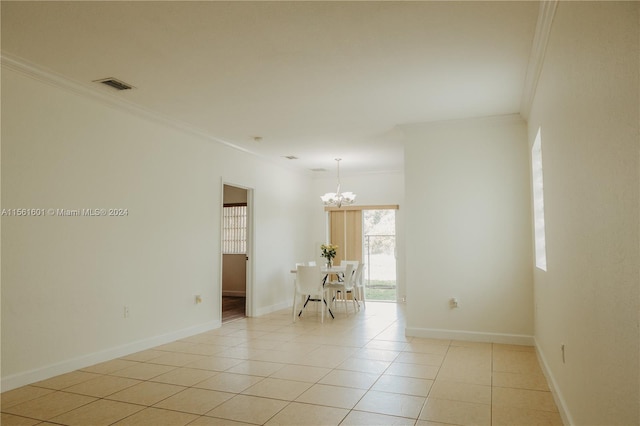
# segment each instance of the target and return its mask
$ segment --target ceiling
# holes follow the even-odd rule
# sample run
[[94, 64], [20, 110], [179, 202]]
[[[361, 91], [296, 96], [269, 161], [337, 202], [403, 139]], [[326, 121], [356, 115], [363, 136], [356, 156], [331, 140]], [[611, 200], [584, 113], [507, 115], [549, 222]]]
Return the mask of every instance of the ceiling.
[[[404, 161], [400, 132], [396, 126], [403, 124], [515, 113], [519, 112], [538, 14], [538, 2], [306, 2], [218, 2], [145, 1], [81, 2], [1, 2], [2, 53], [96, 90], [105, 92], [177, 123], [182, 123], [211, 137], [290, 167], [335, 169], [335, 157], [342, 157], [341, 170], [344, 174], [402, 170]], [[112, 76], [133, 85], [134, 89], [120, 92], [92, 81]], [[284, 159], [291, 154], [298, 160]]]

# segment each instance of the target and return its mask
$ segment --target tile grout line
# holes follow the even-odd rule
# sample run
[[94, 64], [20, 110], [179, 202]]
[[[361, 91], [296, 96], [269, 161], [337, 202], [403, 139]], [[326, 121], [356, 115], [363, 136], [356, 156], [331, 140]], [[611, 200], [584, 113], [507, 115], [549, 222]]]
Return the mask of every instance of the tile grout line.
[[[382, 372], [376, 380], [365, 392], [358, 400], [348, 412], [345, 416], [340, 422], [339, 425], [341, 425], [344, 421], [354, 410], [354, 409], [366, 395], [380, 379], [389, 368], [393, 362], [392, 360], [389, 364]], [[375, 340], [375, 338], [385, 332], [390, 326], [394, 325], [397, 321], [390, 325], [368, 340], [366, 344], [359, 349], [364, 349], [368, 344]], [[399, 355], [399, 354], [394, 357], [394, 361]]]
[[[226, 360], [232, 360], [238, 364], [226, 367], [222, 370], [212, 370], [205, 368], [188, 367], [191, 362], [183, 365], [158, 364], [154, 362], [155, 357], [148, 360], [123, 360], [131, 362], [130, 366], [108, 372], [94, 372], [81, 369], [76, 371], [91, 373], [92, 377], [77, 383], [71, 383], [83, 376], [66, 378], [57, 382], [62, 384], [66, 381], [73, 384], [58, 389], [40, 386], [36, 384], [30, 384], [34, 389], [34, 394], [39, 391], [45, 390], [52, 394], [59, 393], [89, 397], [93, 400], [53, 417], [61, 416], [73, 411], [102, 400], [134, 405], [141, 408], [138, 412], [128, 415], [116, 421], [116, 423], [135, 415], [147, 408], [152, 408], [191, 415], [200, 418], [204, 417], [221, 418], [204, 414], [200, 414], [188, 411], [182, 411], [191, 407], [177, 404], [173, 404], [174, 409], [155, 406], [190, 389], [207, 390], [225, 393], [232, 395], [229, 399], [242, 395], [280, 401], [285, 403], [283, 407], [272, 415], [265, 423], [271, 420], [296, 402], [300, 404], [308, 404], [308, 403], [296, 401], [295, 398], [291, 400], [274, 398], [267, 396], [250, 395], [241, 393], [247, 389], [270, 378], [277, 379], [273, 377], [277, 372], [292, 366], [315, 367], [328, 370], [312, 382], [301, 382], [310, 384], [309, 388], [318, 384], [329, 375], [346, 371], [364, 373], [368, 371], [353, 370], [348, 368], [357, 368], [357, 365], [345, 365], [344, 369], [338, 368], [349, 359], [353, 359], [357, 351], [366, 350], [369, 345], [371, 351], [370, 356], [371, 361], [386, 357], [385, 351], [396, 353], [389, 360], [379, 359], [387, 364], [383, 368], [375, 371], [377, 377], [367, 388], [361, 388], [364, 392], [350, 409], [343, 409], [346, 413], [337, 424], [344, 424], [349, 416], [357, 412], [364, 412], [382, 416], [386, 414], [375, 412], [364, 410], [354, 410], [357, 406], [390, 369], [395, 364], [401, 363], [412, 364], [423, 361], [409, 357], [399, 359], [402, 354], [426, 355], [430, 353], [429, 348], [420, 346], [412, 350], [409, 346], [411, 339], [406, 337], [402, 341], [397, 333], [400, 320], [395, 318], [392, 323], [380, 324], [371, 330], [373, 335], [366, 333], [362, 326], [364, 322], [353, 322], [349, 328], [341, 327], [337, 328], [329, 327], [315, 327], [306, 331], [298, 328], [292, 328], [286, 325], [279, 326], [272, 331], [264, 333], [283, 333], [282, 337], [291, 337], [283, 342], [304, 344], [309, 342], [294, 342], [301, 337], [305, 335], [315, 336], [322, 340], [321, 344], [308, 353], [316, 351], [328, 350], [327, 354], [331, 354], [334, 349], [338, 349], [346, 353], [350, 351], [351, 355], [329, 368], [318, 365], [297, 364], [305, 359], [304, 355], [290, 357], [293, 362], [276, 362], [272, 356], [276, 355], [277, 349], [260, 349], [261, 340], [270, 340], [258, 330], [252, 330], [252, 324], [248, 322], [244, 324], [244, 328], [239, 328], [230, 333], [212, 336], [229, 337], [236, 339], [234, 345], [226, 346], [224, 350], [211, 354], [193, 354], [176, 350], [156, 349], [162, 356], [173, 354], [178, 357], [185, 355], [196, 355], [201, 356], [203, 360], [209, 358], [218, 358]], [[183, 380], [179, 374], [169, 377], [165, 380], [182, 380], [189, 385], [156, 381], [158, 377], [181, 369], [192, 369], [213, 374], [213, 376], [225, 373], [259, 377], [259, 381], [239, 391], [232, 392], [213, 389], [199, 388], [195, 386], [210, 378], [205, 378], [193, 384], [188, 381], [188, 377], [199, 377], [198, 372], [185, 376]], [[146, 403], [121, 401], [108, 398], [113, 395], [145, 382], [152, 384], [175, 386], [179, 388], [177, 392], [171, 395], [164, 397], [150, 405]], [[103, 396], [95, 396], [70, 390], [74, 386], [97, 379], [110, 377], [128, 379], [137, 382]], [[446, 380], [443, 369], [447, 360], [452, 361], [457, 347], [452, 341], [448, 341], [444, 352], [429, 389], [426, 393], [425, 402], [415, 419], [396, 414], [387, 414], [396, 417], [403, 417], [414, 421], [414, 425], [420, 423], [420, 416], [425, 413], [430, 396], [434, 394], [434, 386], [438, 380]], [[498, 419], [493, 419], [494, 409], [493, 396], [500, 380], [496, 381], [493, 369], [496, 365], [496, 361], [503, 362], [502, 357], [496, 359], [496, 355], [503, 350], [508, 349], [494, 343], [490, 343], [489, 348], [490, 359], [489, 364], [490, 383], [489, 387], [490, 401], [489, 406], [490, 410], [489, 419], [491, 424]], [[143, 364], [149, 366], [164, 366], [170, 370], [145, 379], [141, 379], [117, 375], [118, 372], [130, 367]], [[229, 370], [242, 363], [253, 363], [263, 363], [267, 370], [258, 370], [268, 375], [260, 375], [250, 374], [246, 372], [230, 373]], [[218, 354], [226, 351], [241, 348], [249, 354], [246, 358], [234, 358]], [[353, 384], [359, 382], [350, 382], [338, 381], [339, 384], [327, 384], [327, 386], [334, 386], [346, 388], [352, 388], [341, 383]], [[272, 372], [266, 364], [283, 364], [283, 367]], [[95, 392], [101, 390], [99, 382], [96, 387], [88, 386], [86, 392]], [[194, 344], [220, 346], [213, 341], [205, 343], [195, 342], [187, 342]], [[534, 388], [521, 388], [536, 391], [540, 393], [549, 393], [549, 390], [541, 390]], [[337, 409], [343, 408], [331, 405], [310, 404]], [[225, 403], [225, 400], [212, 407], [207, 413]], [[414, 370], [399, 369], [398, 373], [409, 373]], [[268, 327], [275, 327], [280, 317], [273, 317], [274, 325]], [[31, 419], [28, 415], [12, 414], [16, 416]], [[357, 346], [351, 346], [348, 339], [353, 339], [350, 343], [357, 343]], [[414, 395], [410, 393], [394, 392], [403, 395]], [[508, 386], [504, 387], [520, 389], [520, 386]], [[530, 408], [532, 410], [547, 411], [536, 408]], [[413, 350], [424, 351], [428, 352], [413, 352]], [[255, 372], [252, 368], [248, 368], [250, 372]], [[34, 399], [23, 400], [23, 403]], [[215, 362], [210, 365], [220, 365]], [[21, 404], [11, 404], [11, 407]], [[33, 419], [35, 421], [42, 421], [41, 419]], [[222, 366], [228, 362], [221, 362]], [[384, 392], [387, 390], [383, 389], [378, 391]], [[55, 422], [50, 419], [44, 421]], [[412, 376], [398, 376], [402, 377], [414, 377]], [[379, 355], [374, 351], [380, 351]], [[81, 392], [84, 388], [78, 388]], [[254, 359], [256, 355], [259, 359]], [[291, 379], [296, 382], [299, 380]]]
[[[426, 408], [429, 401], [429, 396], [430, 396], [437, 379], [445, 362], [450, 350], [451, 350], [452, 342], [450, 339], [447, 345], [447, 349], [443, 357], [437, 372], [433, 380], [433, 382], [428, 392], [426, 397], [425, 402], [419, 414], [417, 421], [421, 418], [420, 417]], [[424, 420], [427, 421], [429, 420]]]
[[490, 370], [490, 413], [489, 417], [490, 421], [490, 425], [493, 425], [493, 386], [494, 388], [493, 379], [493, 374], [494, 352], [494, 348], [495, 344], [491, 342], [491, 349]]

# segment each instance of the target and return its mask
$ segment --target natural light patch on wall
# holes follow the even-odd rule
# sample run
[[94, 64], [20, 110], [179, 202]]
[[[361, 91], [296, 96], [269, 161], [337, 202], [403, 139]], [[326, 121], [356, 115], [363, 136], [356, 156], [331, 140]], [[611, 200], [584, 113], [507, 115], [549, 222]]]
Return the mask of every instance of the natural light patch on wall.
[[541, 130], [539, 127], [532, 149], [533, 200], [534, 212], [534, 227], [536, 267], [545, 271], [547, 270], [545, 237], [544, 206], [543, 185], [542, 149], [541, 148]]

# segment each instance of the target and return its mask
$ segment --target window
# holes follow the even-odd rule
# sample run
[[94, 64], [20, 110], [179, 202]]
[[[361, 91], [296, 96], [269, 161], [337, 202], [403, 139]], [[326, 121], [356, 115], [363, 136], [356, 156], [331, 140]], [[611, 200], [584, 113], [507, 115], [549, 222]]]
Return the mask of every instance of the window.
[[223, 208], [223, 254], [246, 254], [247, 207], [246, 204], [241, 205], [225, 205]]
[[541, 143], [541, 130], [539, 127], [532, 149], [532, 174], [534, 218], [535, 254], [536, 267], [545, 271], [547, 271], [545, 234], [544, 209], [543, 178], [542, 156]]

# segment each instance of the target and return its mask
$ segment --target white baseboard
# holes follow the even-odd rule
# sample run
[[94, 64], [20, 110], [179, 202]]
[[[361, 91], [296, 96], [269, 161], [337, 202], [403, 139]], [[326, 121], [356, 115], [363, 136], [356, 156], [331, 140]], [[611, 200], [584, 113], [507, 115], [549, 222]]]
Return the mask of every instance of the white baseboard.
[[289, 302], [283, 302], [276, 304], [256, 309], [254, 313], [254, 316], [260, 316], [278, 311], [284, 309], [288, 308], [292, 308], [292, 303], [291, 301]]
[[459, 330], [436, 329], [418, 328], [407, 327], [405, 330], [405, 336], [440, 339], [461, 340], [480, 342], [484, 342], [534, 346], [534, 337], [529, 335], [509, 334], [501, 333], [479, 332]]
[[541, 350], [536, 340], [535, 345], [536, 351], [541, 367], [549, 385], [550, 389], [564, 425], [571, 425], [575, 424], [566, 404], [561, 392], [545, 358], [544, 354]]
[[246, 297], [246, 291], [241, 291], [227, 290], [223, 290], [222, 292], [222, 296], [239, 297]]
[[59, 362], [58, 363], [4, 377], [0, 380], [0, 388], [3, 392], [36, 382], [103, 362], [148, 349], [180, 339], [221, 327], [220, 319], [202, 324], [133, 342], [120, 346], [107, 349], [75, 358]]

